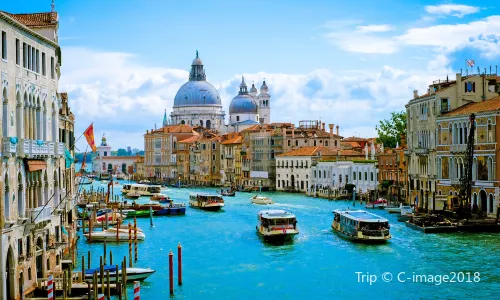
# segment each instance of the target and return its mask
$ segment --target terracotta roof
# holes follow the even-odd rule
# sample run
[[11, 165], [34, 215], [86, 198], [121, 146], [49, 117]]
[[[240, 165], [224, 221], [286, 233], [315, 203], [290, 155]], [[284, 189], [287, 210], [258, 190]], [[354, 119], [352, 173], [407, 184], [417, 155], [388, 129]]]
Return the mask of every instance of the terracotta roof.
[[32, 13], [28, 14], [12, 14], [4, 11], [2, 12], [24, 25], [30, 27], [37, 27], [56, 26], [58, 18], [57, 12]]
[[500, 96], [499, 96], [480, 102], [472, 102], [462, 106], [450, 112], [443, 114], [443, 116], [449, 116], [468, 115], [472, 113], [476, 113], [483, 112], [500, 110]]
[[342, 142], [366, 142], [369, 140], [366, 138], [364, 138], [352, 136], [353, 137], [348, 137], [343, 139]]
[[290, 151], [289, 152], [278, 155], [279, 156], [311, 156], [316, 155], [320, 151], [322, 156], [327, 156], [336, 155], [338, 151], [321, 146], [305, 146], [307, 147], [302, 147], [298, 149]]
[[199, 138], [199, 136], [195, 135], [196, 136], [191, 136], [184, 139], [177, 141], [180, 143], [192, 143], [196, 142]]
[[241, 136], [237, 136], [232, 138], [231, 138], [220, 143], [224, 145], [233, 144], [241, 144], [242, 142], [242, 138]]
[[345, 150], [340, 150], [339, 156], [364, 156], [366, 155], [362, 152], [357, 151], [349, 149], [343, 149]]
[[340, 143], [342, 148], [347, 149], [358, 148], [362, 148], [362, 147], [359, 143], [355, 142], [351, 142], [347, 141], [348, 142], [342, 141]]

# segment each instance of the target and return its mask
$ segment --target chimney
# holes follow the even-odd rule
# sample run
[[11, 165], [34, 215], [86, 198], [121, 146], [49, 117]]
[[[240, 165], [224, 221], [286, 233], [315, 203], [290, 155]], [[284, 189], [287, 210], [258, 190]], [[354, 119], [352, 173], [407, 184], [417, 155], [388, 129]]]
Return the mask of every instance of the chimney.
[[320, 130], [325, 131], [325, 124], [323, 121], [322, 125], [322, 129]]
[[292, 139], [294, 139], [294, 124], [292, 124]]
[[336, 133], [339, 137], [339, 127], [337, 124], [336, 129]]
[[286, 130], [286, 125], [282, 125], [282, 131], [283, 139], [287, 138], [286, 137], [286, 132], [287, 128]]
[[418, 90], [414, 90], [413, 93], [414, 99], [418, 98]]
[[333, 132], [334, 124], [329, 124], [329, 128], [330, 138], [334, 137], [333, 136]]

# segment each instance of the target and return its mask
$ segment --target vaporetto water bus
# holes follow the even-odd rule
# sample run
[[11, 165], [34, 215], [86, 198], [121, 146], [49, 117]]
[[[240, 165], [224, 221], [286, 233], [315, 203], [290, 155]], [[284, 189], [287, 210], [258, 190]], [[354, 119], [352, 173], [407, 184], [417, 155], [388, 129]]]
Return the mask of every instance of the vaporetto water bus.
[[159, 185], [136, 184], [135, 184], [124, 184], [121, 191], [124, 195], [128, 194], [130, 192], [136, 192], [140, 194], [142, 196], [152, 196], [161, 192], [161, 186]]
[[217, 211], [223, 208], [224, 206], [224, 202], [223, 198], [219, 195], [215, 194], [197, 193], [190, 193], [189, 199], [189, 203], [192, 207], [213, 211]]
[[264, 210], [258, 212], [258, 224], [256, 227], [258, 233], [265, 241], [274, 242], [284, 242], [291, 241], [295, 235], [299, 233], [297, 226], [296, 216], [289, 212], [282, 210]]
[[333, 230], [340, 236], [353, 241], [368, 243], [383, 243], [391, 239], [390, 226], [388, 220], [374, 214], [360, 210], [334, 210], [334, 219], [332, 225]]

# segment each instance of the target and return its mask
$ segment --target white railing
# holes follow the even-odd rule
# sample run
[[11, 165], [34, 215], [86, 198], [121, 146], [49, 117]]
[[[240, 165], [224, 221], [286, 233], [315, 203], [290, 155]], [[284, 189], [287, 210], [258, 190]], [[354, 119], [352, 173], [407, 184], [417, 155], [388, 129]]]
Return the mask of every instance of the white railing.
[[456, 145], [451, 145], [450, 148], [450, 152], [466, 152], [467, 146], [466, 144], [454, 144]]
[[52, 219], [51, 218], [51, 209], [50, 205], [45, 207], [39, 207], [31, 209], [27, 209], [27, 216], [32, 223], [38, 223]]
[[64, 143], [57, 143], [56, 155], [64, 155]]
[[12, 144], [9, 137], [5, 137], [3, 140], [3, 144], [2, 151], [4, 155], [8, 155], [13, 153], [15, 154], [17, 150], [17, 144]]
[[31, 154], [30, 141], [31, 140], [25, 139], [20, 139], [18, 143], [19, 144], [18, 151], [18, 156], [23, 157], [24, 157]]
[[55, 147], [55, 143], [53, 142], [48, 142], [48, 150], [49, 154], [54, 154]]
[[427, 148], [416, 148], [415, 151], [416, 154], [427, 154], [429, 153], [429, 149]]
[[233, 157], [233, 155], [231, 154], [227, 154], [226, 153], [225, 158], [230, 159], [234, 158]]

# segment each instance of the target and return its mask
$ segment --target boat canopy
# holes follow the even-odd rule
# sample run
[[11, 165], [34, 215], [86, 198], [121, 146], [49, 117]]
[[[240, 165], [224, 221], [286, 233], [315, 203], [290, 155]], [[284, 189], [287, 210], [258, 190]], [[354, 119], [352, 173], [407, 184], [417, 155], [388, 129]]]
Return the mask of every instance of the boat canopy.
[[347, 218], [362, 222], [388, 222], [388, 220], [386, 219], [371, 213], [365, 211], [359, 210], [348, 210], [344, 211], [340, 210], [335, 210], [334, 213], [339, 214]]
[[289, 212], [282, 210], [266, 210], [258, 212], [258, 215], [266, 219], [291, 219], [295, 218], [295, 215]]

